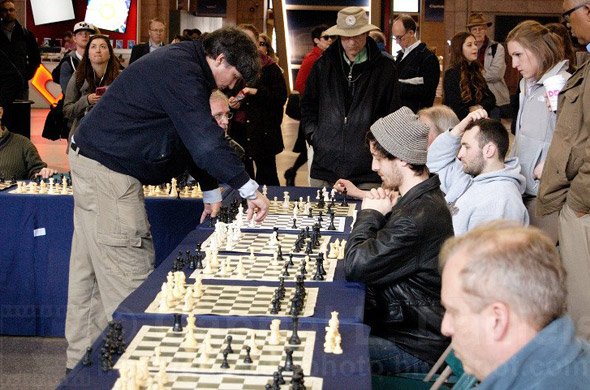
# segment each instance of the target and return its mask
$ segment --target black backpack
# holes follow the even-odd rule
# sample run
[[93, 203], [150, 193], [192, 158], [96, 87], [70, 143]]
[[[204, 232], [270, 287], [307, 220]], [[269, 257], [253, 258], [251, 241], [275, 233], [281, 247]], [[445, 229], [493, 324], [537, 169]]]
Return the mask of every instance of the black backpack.
[[[60, 83], [60, 78], [61, 68], [64, 62], [68, 61], [69, 58], [70, 60], [70, 66], [71, 64], [73, 70], [75, 70], [79, 64], [80, 60], [76, 57], [68, 56], [71, 51], [67, 51], [64, 55], [57, 66], [53, 69], [51, 73], [53, 81], [58, 84]], [[61, 92], [65, 93], [65, 90]]]

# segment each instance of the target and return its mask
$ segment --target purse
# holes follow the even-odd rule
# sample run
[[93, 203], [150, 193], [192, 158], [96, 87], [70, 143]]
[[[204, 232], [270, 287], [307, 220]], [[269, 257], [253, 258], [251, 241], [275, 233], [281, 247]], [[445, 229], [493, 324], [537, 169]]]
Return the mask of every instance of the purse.
[[56, 105], [52, 105], [48, 114], [46, 118], [42, 134], [42, 137], [51, 140], [57, 140], [61, 138], [67, 138], [69, 132], [68, 123], [67, 119], [64, 118], [63, 109], [63, 102], [64, 104], [63, 98], [58, 101]]

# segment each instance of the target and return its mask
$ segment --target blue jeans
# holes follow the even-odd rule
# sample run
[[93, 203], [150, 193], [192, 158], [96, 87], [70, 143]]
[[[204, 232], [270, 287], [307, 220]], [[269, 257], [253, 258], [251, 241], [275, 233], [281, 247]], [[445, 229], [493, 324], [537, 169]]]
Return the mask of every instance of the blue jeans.
[[393, 342], [383, 338], [371, 335], [369, 338], [369, 351], [371, 370], [373, 375], [393, 375], [404, 372], [421, 373], [426, 373], [430, 370], [431, 365], [414, 356], [400, 348]]

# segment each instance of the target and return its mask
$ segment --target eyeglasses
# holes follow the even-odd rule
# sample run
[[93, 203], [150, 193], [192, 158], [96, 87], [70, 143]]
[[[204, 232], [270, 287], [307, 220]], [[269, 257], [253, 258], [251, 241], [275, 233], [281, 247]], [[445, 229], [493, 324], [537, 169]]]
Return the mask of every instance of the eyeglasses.
[[321, 36], [321, 39], [328, 41], [329, 40], [336, 40], [337, 38], [337, 36], [335, 35], [323, 35], [325, 36]]
[[402, 35], [400, 36], [393, 36], [393, 38], [397, 41], [395, 42], [400, 42], [409, 32], [409, 30], [407, 31]]
[[260, 47], [266, 47], [267, 45], [268, 44], [264, 41], [259, 41], [258, 44]]
[[150, 29], [150, 31], [159, 33], [163, 33], [164, 31], [164, 29]]
[[577, 10], [588, 5], [588, 2], [585, 3], [581, 4], [580, 4], [574, 7], [563, 13], [562, 12], [562, 17], [565, 22], [569, 23], [570, 21], [570, 15]]
[[222, 121], [220, 120], [225, 119], [229, 120], [232, 119], [233, 115], [232, 111], [227, 113], [222, 113], [214, 115], [215, 120], [218, 121]]

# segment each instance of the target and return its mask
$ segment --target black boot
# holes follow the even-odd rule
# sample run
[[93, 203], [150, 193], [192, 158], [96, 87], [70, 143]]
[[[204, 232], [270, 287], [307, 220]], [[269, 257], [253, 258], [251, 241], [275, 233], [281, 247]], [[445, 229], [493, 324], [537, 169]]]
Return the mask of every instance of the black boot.
[[295, 186], [295, 179], [297, 171], [293, 168], [290, 168], [285, 171], [284, 176], [286, 180], [286, 186]]

